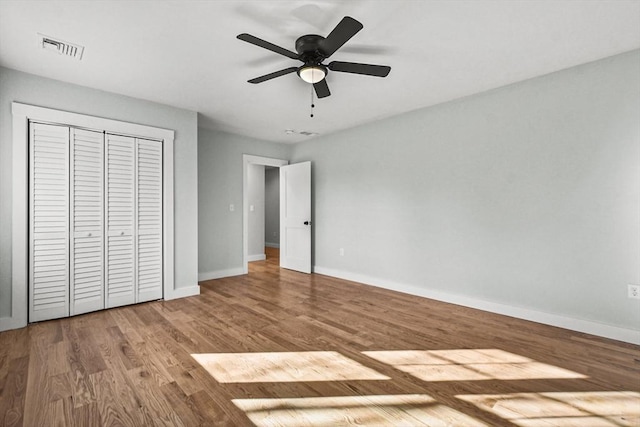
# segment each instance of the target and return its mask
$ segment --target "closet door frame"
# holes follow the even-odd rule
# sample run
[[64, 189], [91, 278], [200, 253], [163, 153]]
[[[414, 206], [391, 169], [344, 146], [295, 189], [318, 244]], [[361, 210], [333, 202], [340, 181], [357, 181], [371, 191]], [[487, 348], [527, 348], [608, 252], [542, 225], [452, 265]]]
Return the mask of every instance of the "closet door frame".
[[93, 130], [101, 130], [140, 138], [161, 140], [163, 147], [163, 229], [163, 291], [165, 301], [186, 296], [181, 290], [174, 287], [174, 153], [174, 131], [165, 129], [75, 113], [12, 102], [13, 126], [13, 154], [12, 236], [12, 267], [11, 318], [3, 322], [1, 330], [20, 328], [28, 324], [29, 248], [29, 121], [66, 125]]

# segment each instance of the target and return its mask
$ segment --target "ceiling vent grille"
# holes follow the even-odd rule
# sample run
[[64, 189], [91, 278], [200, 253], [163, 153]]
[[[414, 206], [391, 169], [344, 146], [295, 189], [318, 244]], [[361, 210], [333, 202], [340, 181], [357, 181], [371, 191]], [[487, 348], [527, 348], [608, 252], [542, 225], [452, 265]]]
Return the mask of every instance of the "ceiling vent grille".
[[285, 134], [289, 135], [300, 134], [298, 135], [311, 136], [315, 136], [319, 135], [319, 134], [315, 132], [303, 131], [299, 131], [291, 129], [286, 129], [285, 132]]
[[81, 60], [83, 55], [84, 47], [76, 44], [71, 43], [58, 39], [51, 37], [38, 33], [38, 40], [39, 46], [43, 49], [55, 52], [59, 53], [58, 54], [67, 56]]

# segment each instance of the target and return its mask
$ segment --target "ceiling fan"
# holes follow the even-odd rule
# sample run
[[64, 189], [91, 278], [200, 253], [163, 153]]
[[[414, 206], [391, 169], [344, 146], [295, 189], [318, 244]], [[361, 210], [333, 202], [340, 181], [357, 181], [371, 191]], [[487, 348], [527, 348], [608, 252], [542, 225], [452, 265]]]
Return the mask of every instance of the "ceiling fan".
[[296, 72], [303, 81], [313, 84], [318, 99], [327, 97], [331, 94], [325, 77], [329, 71], [342, 72], [381, 77], [386, 77], [392, 69], [388, 66], [336, 61], [332, 61], [326, 66], [322, 62], [328, 58], [363, 28], [363, 24], [351, 17], [345, 16], [326, 38], [319, 35], [304, 35], [298, 38], [295, 43], [296, 53], [246, 33], [241, 34], [236, 37], [244, 41], [296, 60], [302, 61], [304, 65], [297, 67], [290, 67], [248, 80], [249, 83], [257, 84], [285, 75]]

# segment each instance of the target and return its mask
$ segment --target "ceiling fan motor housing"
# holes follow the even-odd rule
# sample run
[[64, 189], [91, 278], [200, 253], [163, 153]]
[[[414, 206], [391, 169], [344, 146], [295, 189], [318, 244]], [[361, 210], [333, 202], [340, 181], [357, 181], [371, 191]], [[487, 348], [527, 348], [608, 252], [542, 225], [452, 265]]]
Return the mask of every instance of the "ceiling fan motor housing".
[[325, 39], [325, 38], [319, 35], [305, 35], [300, 37], [296, 40], [295, 47], [301, 61], [308, 63], [320, 64], [326, 57], [321, 48], [321, 41]]

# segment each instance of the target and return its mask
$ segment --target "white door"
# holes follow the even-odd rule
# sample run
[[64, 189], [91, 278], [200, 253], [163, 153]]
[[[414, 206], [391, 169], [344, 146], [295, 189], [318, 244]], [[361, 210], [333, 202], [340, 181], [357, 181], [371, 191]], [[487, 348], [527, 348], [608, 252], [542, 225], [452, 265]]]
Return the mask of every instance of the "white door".
[[107, 134], [106, 138], [106, 234], [106, 290], [105, 307], [109, 308], [136, 303], [135, 287], [135, 264], [136, 254], [134, 242], [135, 224], [135, 139], [130, 137]]
[[162, 143], [159, 141], [136, 139], [137, 179], [136, 233], [137, 243], [136, 247], [137, 257], [136, 280], [137, 290], [136, 303], [160, 299], [163, 295], [162, 217]]
[[70, 315], [76, 315], [104, 308], [104, 232], [103, 225], [104, 203], [104, 162], [103, 158], [104, 148], [104, 134], [100, 132], [70, 128], [70, 230]]
[[30, 226], [29, 235], [30, 239], [29, 252], [29, 319], [31, 322], [69, 316], [69, 142], [69, 127], [30, 123]]
[[311, 161], [294, 164], [280, 167], [280, 267], [311, 274]]

